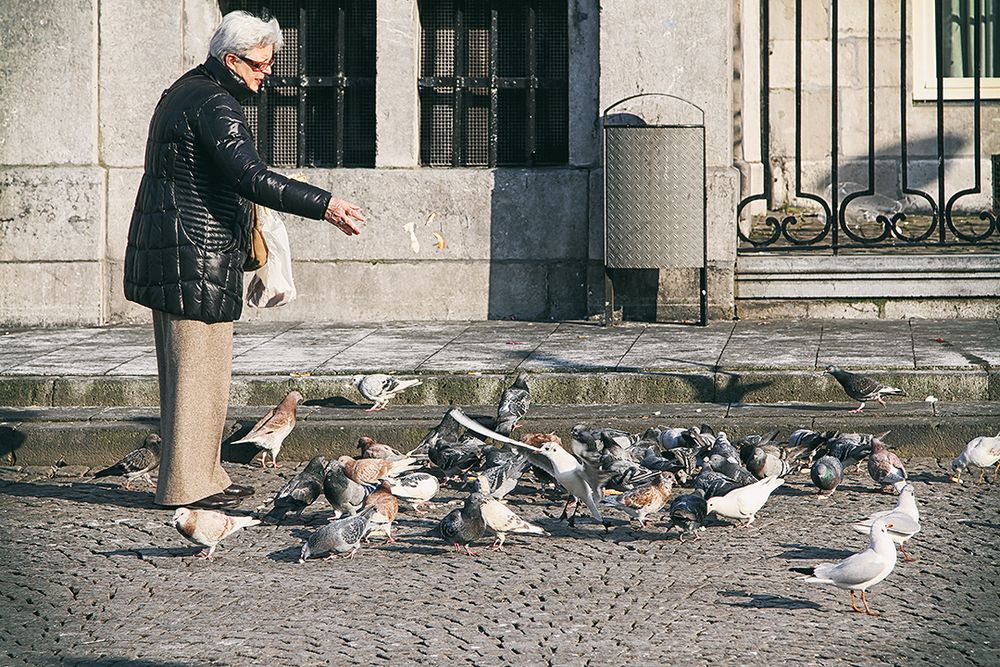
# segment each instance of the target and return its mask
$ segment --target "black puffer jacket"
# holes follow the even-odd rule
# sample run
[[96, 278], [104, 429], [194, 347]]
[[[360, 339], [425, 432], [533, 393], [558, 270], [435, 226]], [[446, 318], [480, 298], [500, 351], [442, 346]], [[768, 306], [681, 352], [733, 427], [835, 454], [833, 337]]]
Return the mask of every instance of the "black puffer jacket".
[[270, 171], [259, 156], [238, 98], [245, 100], [252, 94], [243, 81], [212, 56], [206, 62], [185, 74], [163, 93], [151, 121], [145, 155], [145, 168], [132, 216], [125, 258], [124, 288], [126, 298], [156, 310], [211, 323], [238, 319], [242, 311], [243, 267], [248, 252], [252, 202], [308, 218], [321, 219], [328, 205], [331, 193]]

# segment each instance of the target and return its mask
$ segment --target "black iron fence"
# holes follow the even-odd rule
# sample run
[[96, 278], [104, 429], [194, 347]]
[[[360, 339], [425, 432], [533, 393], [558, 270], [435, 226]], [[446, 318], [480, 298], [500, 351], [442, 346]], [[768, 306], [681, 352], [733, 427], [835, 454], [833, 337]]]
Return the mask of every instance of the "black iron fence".
[[[772, 135], [775, 125], [771, 116], [772, 70], [771, 0], [760, 0], [760, 155], [763, 171], [763, 190], [742, 198], [737, 209], [740, 254], [770, 251], [831, 251], [870, 249], [893, 251], [900, 249], [954, 248], [961, 249], [1000, 245], [997, 196], [999, 157], [992, 156], [993, 202], [977, 210], [976, 202], [989, 200], [983, 189], [983, 109], [982, 78], [1000, 74], [997, 70], [996, 0], [961, 0], [966, 18], [955, 16], [951, 3], [934, 0], [934, 74], [937, 94], [927, 102], [936, 112], [934, 139], [929, 148], [936, 170], [934, 177], [916, 185], [910, 171], [908, 110], [912, 109], [907, 75], [911, 66], [907, 51], [914, 43], [910, 34], [907, 0], [899, 0], [898, 34], [892, 26], [876, 25], [876, 0], [867, 2], [867, 156], [861, 158], [868, 185], [846, 184], [841, 170], [847, 160], [842, 154], [841, 73], [838, 68], [841, 18], [837, 0], [829, 0], [830, 94], [828, 167], [823, 192], [810, 192], [803, 183], [803, 1], [794, 1], [794, 156], [772, 155]], [[964, 143], [973, 149], [963, 157], [972, 161], [972, 182], [961, 184], [947, 169], [954, 158], [953, 133], [945, 133], [945, 75], [945, 44], [946, 30], [950, 41], [956, 33], [965, 59], [965, 76], [971, 76], [971, 91], [963, 106], [972, 110], [972, 123], [958, 129]], [[881, 130], [876, 112], [884, 104], [897, 105], [900, 138], [894, 159], [898, 161], [899, 179], [892, 197], [876, 191], [876, 140]], [[876, 95], [876, 74], [887, 72], [892, 63], [876, 62], [885, 52], [877, 48], [879, 39], [898, 41], [898, 101], [888, 101]], [[774, 165], [792, 156], [787, 176], [790, 202], [774, 201]], [[884, 148], [878, 158], [886, 160]], [[987, 31], [992, 42], [984, 42]]]

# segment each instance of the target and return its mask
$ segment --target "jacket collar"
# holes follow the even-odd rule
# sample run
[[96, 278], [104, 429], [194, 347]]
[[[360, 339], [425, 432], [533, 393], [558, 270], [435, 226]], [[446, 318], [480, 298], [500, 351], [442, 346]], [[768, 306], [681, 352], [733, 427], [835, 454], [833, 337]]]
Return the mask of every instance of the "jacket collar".
[[210, 77], [216, 81], [239, 102], [243, 103], [253, 95], [253, 92], [240, 77], [227, 68], [224, 63], [210, 55], [202, 66], [206, 69]]

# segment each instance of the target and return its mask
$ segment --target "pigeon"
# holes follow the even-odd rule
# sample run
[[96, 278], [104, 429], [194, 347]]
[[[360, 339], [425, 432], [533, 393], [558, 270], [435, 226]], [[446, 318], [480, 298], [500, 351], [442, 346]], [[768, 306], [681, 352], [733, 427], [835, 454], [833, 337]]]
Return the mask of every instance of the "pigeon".
[[907, 479], [907, 474], [902, 462], [896, 454], [888, 449], [877, 437], [872, 442], [872, 452], [868, 459], [867, 468], [869, 474], [874, 481], [881, 486], [882, 492], [893, 492], [895, 485]]
[[712, 454], [708, 460], [709, 464], [713, 470], [720, 473], [733, 480], [738, 486], [746, 486], [754, 483], [763, 477], [756, 476], [742, 466], [736, 458], [732, 456], [723, 457], [721, 454]]
[[394, 479], [388, 480], [392, 494], [401, 500], [410, 502], [417, 513], [427, 513], [422, 507], [438, 493], [439, 483], [435, 476], [424, 472], [413, 472]]
[[[547, 473], [555, 478], [576, 500], [584, 502], [595, 520], [603, 524], [604, 520], [598, 507], [601, 482], [599, 475], [591, 468], [585, 467], [576, 456], [562, 448], [560, 439], [553, 434], [531, 434], [525, 437], [525, 442], [518, 442], [491, 430], [472, 420], [459, 409], [455, 408], [450, 411], [455, 420], [467, 428], [500, 442], [505, 442], [534, 452], [529, 458], [533, 465], [540, 467]], [[575, 525], [575, 507], [574, 514], [569, 520], [571, 526]], [[564, 510], [564, 516], [568, 513]]]
[[359, 459], [374, 459], [399, 460], [406, 457], [397, 450], [385, 444], [379, 443], [372, 438], [365, 436], [361, 436], [358, 441], [358, 446], [360, 453]]
[[380, 486], [365, 499], [364, 507], [372, 506], [376, 508], [376, 512], [369, 523], [368, 529], [365, 535], [366, 543], [370, 535], [377, 532], [383, 533], [386, 537], [386, 543], [390, 543], [395, 541], [391, 534], [392, 523], [398, 514], [398, 500], [392, 493], [390, 484], [387, 480], [383, 480]]
[[403, 473], [419, 468], [414, 458], [406, 458], [395, 461], [380, 459], [355, 459], [347, 455], [339, 457], [338, 461], [343, 465], [348, 477], [359, 484], [376, 484], [384, 478], [397, 477]]
[[[642, 435], [642, 440], [654, 440], [661, 451], [669, 450], [680, 447], [699, 448], [706, 444], [703, 440], [701, 431], [698, 427], [684, 428], [673, 428], [651, 427]], [[713, 442], [709, 441], [709, 445]]]
[[482, 537], [486, 531], [486, 525], [481, 511], [483, 495], [479, 494], [470, 494], [465, 500], [462, 508], [455, 508], [443, 517], [435, 528], [435, 534], [447, 542], [453, 544], [456, 550], [464, 549], [466, 554], [473, 556], [479, 555], [470, 549], [470, 545]]
[[[895, 545], [888, 532], [894, 527], [890, 520], [884, 517], [873, 521], [869, 532], [870, 541], [867, 549], [836, 563], [825, 563], [812, 567], [792, 568], [793, 571], [808, 575], [801, 580], [810, 583], [831, 584], [839, 588], [849, 590], [853, 610], [874, 616], [878, 614], [871, 610], [866, 599], [867, 589], [883, 580], [892, 572], [896, 563], [896, 552]], [[856, 606], [855, 591], [860, 591], [864, 610]]]
[[374, 403], [367, 411], [379, 411], [385, 409], [389, 401], [397, 394], [409, 388], [423, 384], [419, 379], [402, 380], [386, 374], [370, 374], [368, 375], [357, 375], [352, 378], [353, 383], [361, 395]]
[[661, 472], [650, 484], [639, 487], [619, 495], [605, 498], [604, 502], [619, 508], [638, 521], [640, 528], [645, 528], [645, 520], [648, 515], [659, 511], [666, 505], [672, 490], [675, 478], [673, 474], [666, 472]]
[[323, 484], [323, 492], [327, 500], [335, 512], [335, 518], [339, 518], [344, 514], [351, 516], [355, 515], [362, 507], [365, 499], [373, 488], [359, 484], [351, 479], [347, 474], [343, 464], [337, 460], [328, 462], [325, 470]]
[[888, 533], [894, 542], [899, 545], [905, 561], [916, 560], [908, 555], [904, 547], [904, 542], [920, 531], [919, 512], [915, 500], [915, 494], [913, 486], [907, 483], [901, 488], [895, 509], [875, 512], [867, 518], [854, 524], [853, 528], [858, 532], [864, 534], [869, 532], [873, 523], [880, 519], [887, 519], [891, 525]]
[[575, 456], [597, 465], [601, 456], [606, 453], [617, 459], [626, 459], [626, 449], [631, 447], [637, 440], [635, 436], [619, 429], [607, 428], [594, 428], [579, 424], [572, 428], [570, 449]]
[[816, 455], [820, 457], [830, 455], [840, 460], [845, 471], [852, 468], [870, 455], [872, 450], [872, 444], [875, 439], [885, 437], [889, 432], [885, 432], [879, 436], [874, 436], [870, 434], [847, 434], [837, 433], [816, 451]]
[[828, 455], [820, 458], [812, 465], [810, 472], [810, 477], [813, 482], [819, 489], [818, 494], [820, 498], [825, 498], [831, 496], [843, 479], [843, 466], [838, 458]]
[[739, 452], [730, 441], [727, 435], [724, 431], [720, 431], [716, 436], [715, 440], [708, 452], [709, 456], [715, 455], [719, 455], [725, 458], [739, 459]]
[[888, 395], [907, 396], [906, 392], [901, 389], [885, 386], [866, 375], [844, 371], [833, 365], [827, 367], [825, 372], [833, 376], [840, 384], [849, 397], [860, 402], [859, 407], [848, 412], [853, 413], [860, 413], [868, 401], [877, 401], [883, 408], [886, 404], [882, 397]]
[[[528, 458], [519, 452], [513, 452], [514, 456], [501, 459], [494, 465], [490, 465], [476, 474], [478, 490], [498, 500], [502, 500], [507, 494], [515, 488], [524, 470], [528, 464]], [[496, 461], [498, 457], [491, 457]], [[487, 455], [487, 461], [491, 458]]]
[[702, 526], [707, 513], [707, 503], [704, 496], [704, 492], [697, 488], [694, 492], [675, 497], [671, 502], [668, 509], [670, 519], [666, 531], [667, 533], [676, 526], [680, 531], [680, 540], [683, 544], [684, 537], [693, 535], [697, 539], [699, 530]]
[[370, 522], [377, 511], [377, 507], [371, 506], [353, 516], [343, 517], [324, 526], [309, 536], [302, 546], [298, 562], [303, 563], [312, 556], [327, 554], [327, 560], [340, 556], [344, 558], [353, 558], [360, 548], [361, 540], [367, 533]]
[[718, 496], [722, 496], [741, 486], [738, 482], [713, 469], [710, 462], [706, 462], [701, 471], [694, 480], [693, 484], [694, 488], [702, 490], [706, 499]]
[[276, 407], [271, 410], [259, 421], [255, 425], [248, 434], [241, 439], [229, 444], [252, 444], [262, 450], [261, 459], [261, 466], [266, 468], [266, 457], [270, 451], [272, 462], [272, 467], [281, 467], [276, 462], [276, 458], [286, 437], [291, 433], [296, 423], [296, 410], [303, 397], [298, 391], [290, 391]]
[[458, 442], [461, 434], [461, 425], [450, 415], [450, 408], [444, 415], [440, 423], [431, 429], [412, 453], [425, 453], [440, 442], [449, 442], [453, 443]]
[[721, 496], [712, 497], [707, 499], [707, 512], [716, 514], [727, 518], [745, 520], [744, 527], [748, 527], [754, 522], [756, 513], [762, 508], [772, 493], [784, 483], [784, 479], [776, 477], [766, 477], [761, 480], [749, 485], [737, 488]]
[[191, 542], [205, 548], [198, 556], [211, 560], [215, 549], [226, 537], [243, 528], [261, 524], [260, 520], [252, 517], [238, 516], [230, 516], [223, 513], [209, 510], [202, 510], [180, 507], [174, 512], [172, 524], [181, 535]]
[[486, 445], [483, 441], [468, 434], [455, 441], [439, 439], [427, 449], [428, 457], [433, 464], [440, 469], [446, 478], [452, 478], [473, 468], [477, 468], [481, 465]]
[[131, 490], [131, 483], [135, 480], [140, 478], [146, 481], [150, 486], [154, 486], [149, 473], [158, 468], [160, 459], [160, 450], [162, 442], [160, 436], [154, 433], [146, 436], [142, 444], [131, 451], [115, 464], [99, 471], [94, 474], [94, 478], [99, 478], [107, 476], [120, 476], [125, 478], [124, 488]]
[[526, 415], [531, 401], [529, 388], [527, 382], [527, 374], [520, 373], [512, 385], [502, 393], [498, 406], [495, 430], [503, 435], [510, 436], [513, 430], [518, 427], [520, 422]]
[[290, 512], [297, 512], [301, 518], [302, 512], [320, 496], [323, 490], [327, 461], [323, 456], [315, 456], [308, 463], [302, 471], [294, 477], [276, 494], [273, 507], [263, 519], [267, 523], [279, 523]]
[[986, 468], [995, 465], [993, 481], [997, 481], [997, 474], [1000, 469], [1000, 434], [994, 437], [982, 436], [975, 438], [968, 443], [963, 452], [951, 463], [951, 468], [954, 472], [950, 475], [950, 479], [960, 484], [962, 471], [970, 465], [980, 468], [979, 484], [983, 482]]
[[487, 485], [485, 493], [474, 493], [475, 501], [480, 507], [480, 513], [485, 526], [488, 530], [496, 535], [496, 540], [490, 548], [498, 551], [502, 549], [507, 533], [522, 533], [542, 535], [548, 534], [544, 529], [521, 518], [502, 502], [488, 495], [489, 489]]

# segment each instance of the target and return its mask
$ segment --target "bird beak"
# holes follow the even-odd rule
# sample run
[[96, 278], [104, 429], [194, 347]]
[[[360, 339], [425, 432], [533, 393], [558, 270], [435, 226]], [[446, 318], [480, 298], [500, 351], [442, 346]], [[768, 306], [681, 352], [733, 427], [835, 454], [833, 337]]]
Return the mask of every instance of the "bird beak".
[[467, 416], [458, 408], [453, 408], [449, 413], [451, 417], [460, 424], [469, 429], [499, 442], [503, 442], [538, 453], [542, 450], [532, 446], [504, 436], [489, 429]]

